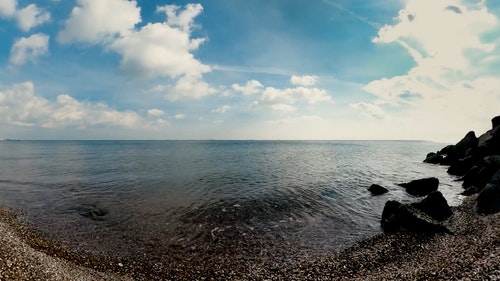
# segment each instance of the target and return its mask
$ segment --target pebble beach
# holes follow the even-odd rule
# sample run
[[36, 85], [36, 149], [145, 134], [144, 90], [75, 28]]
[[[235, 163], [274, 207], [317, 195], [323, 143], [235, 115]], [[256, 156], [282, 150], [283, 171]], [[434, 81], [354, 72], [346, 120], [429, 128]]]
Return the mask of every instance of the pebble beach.
[[461, 205], [453, 208], [453, 216], [444, 223], [453, 233], [431, 235], [404, 233], [381, 234], [360, 242], [355, 246], [342, 251], [319, 257], [308, 257], [292, 263], [282, 263], [270, 260], [253, 264], [247, 261], [239, 261], [238, 257], [227, 256], [223, 258], [210, 256], [202, 257], [203, 261], [193, 263], [193, 267], [187, 266], [178, 266], [174, 263], [166, 264], [159, 264], [152, 261], [131, 260], [125, 261], [106, 256], [93, 256], [74, 252], [58, 245], [56, 241], [50, 241], [45, 239], [18, 220], [16, 211], [5, 208], [0, 208], [0, 280], [397, 280], [500, 280], [500, 228], [499, 213], [490, 215], [479, 215], [474, 211], [476, 195], [465, 199]]

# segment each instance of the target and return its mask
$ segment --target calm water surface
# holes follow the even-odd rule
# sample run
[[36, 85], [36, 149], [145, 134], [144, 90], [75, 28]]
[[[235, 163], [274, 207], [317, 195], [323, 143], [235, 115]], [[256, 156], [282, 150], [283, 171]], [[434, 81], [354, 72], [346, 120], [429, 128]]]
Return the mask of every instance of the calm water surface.
[[[160, 257], [202, 254], [215, 248], [247, 254], [281, 250], [284, 255], [320, 255], [341, 249], [380, 232], [379, 222], [384, 203], [391, 199], [410, 202], [416, 200], [395, 184], [423, 177], [435, 176], [441, 180], [440, 188], [451, 205], [459, 204], [461, 198], [458, 194], [461, 188], [454, 178], [446, 174], [446, 168], [422, 163], [428, 152], [437, 150], [444, 145], [428, 142], [383, 141], [76, 141], [0, 141], [0, 204], [26, 210], [25, 220], [51, 238], [79, 250], [94, 253], [109, 253], [122, 256], [153, 255]], [[391, 190], [387, 195], [372, 197], [366, 189], [373, 183], [381, 184]]]

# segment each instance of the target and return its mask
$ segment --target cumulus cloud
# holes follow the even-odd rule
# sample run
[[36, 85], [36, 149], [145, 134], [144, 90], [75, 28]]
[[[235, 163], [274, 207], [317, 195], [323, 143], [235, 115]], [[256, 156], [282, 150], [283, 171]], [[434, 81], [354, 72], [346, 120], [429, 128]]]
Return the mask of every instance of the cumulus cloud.
[[28, 31], [32, 28], [40, 25], [47, 22], [51, 19], [51, 15], [47, 12], [42, 9], [38, 8], [35, 4], [31, 4], [26, 7], [16, 12], [16, 16], [19, 26], [23, 31]]
[[[398, 114], [412, 118], [420, 118], [424, 115], [444, 123], [444, 116], [456, 123], [455, 126], [466, 127], [474, 120], [484, 120], [498, 114], [500, 99], [498, 91], [500, 80], [491, 62], [496, 60], [500, 46], [498, 41], [485, 41], [483, 35], [492, 30], [498, 30], [500, 26], [497, 17], [488, 11], [485, 0], [472, 4], [457, 0], [434, 1], [430, 0], [408, 0], [405, 8], [400, 11], [395, 24], [382, 27], [372, 42], [379, 44], [396, 43], [406, 49], [416, 64], [406, 73], [392, 77], [386, 77], [372, 81], [364, 87], [365, 91], [374, 95], [377, 99], [371, 103], [359, 103], [350, 106], [362, 110], [375, 117], [383, 116], [383, 107], [399, 108]], [[463, 124], [457, 121], [463, 119]]]
[[38, 33], [30, 36], [21, 38], [14, 43], [11, 49], [10, 58], [10, 64], [18, 66], [22, 65], [30, 61], [36, 60], [40, 56], [48, 54], [49, 36], [42, 33]]
[[354, 109], [363, 111], [363, 115], [364, 114], [368, 116], [373, 117], [377, 119], [382, 119], [384, 118], [386, 114], [384, 110], [379, 106], [373, 103], [369, 103], [361, 102], [362, 103], [358, 103], [350, 104], [350, 107]]
[[226, 112], [232, 108], [228, 105], [224, 105], [220, 107], [211, 111], [214, 113], [217, 113], [222, 114]]
[[65, 22], [64, 28], [58, 33], [58, 40], [63, 43], [79, 42], [96, 44], [112, 40], [121, 35], [125, 34], [141, 21], [140, 14], [140, 8], [137, 7], [137, 1], [117, 0], [77, 0], [77, 6], [73, 8], [70, 17]]
[[184, 114], [177, 114], [173, 117], [178, 120], [185, 119], [186, 117], [186, 115]]
[[15, 0], [3, 0], [1, 1], [0, 2], [0, 16], [5, 17], [10, 17], [14, 16], [16, 11], [17, 1]]
[[318, 77], [316, 76], [307, 75], [301, 76], [292, 75], [290, 79], [290, 81], [293, 85], [306, 86], [312, 86], [316, 84], [318, 79]]
[[298, 101], [304, 101], [310, 104], [314, 104], [320, 102], [330, 102], [331, 98], [328, 94], [326, 90], [322, 89], [301, 87], [291, 88], [279, 89], [272, 87], [267, 87], [263, 92], [260, 101], [266, 103], [274, 103], [279, 102], [292, 104]]
[[[233, 90], [239, 91], [246, 95], [248, 95], [260, 93], [258, 100], [253, 101], [248, 108], [255, 108], [264, 107], [278, 113], [290, 113], [298, 110], [300, 105], [308, 104], [313, 105], [322, 102], [331, 102], [332, 98], [325, 89], [316, 88], [316, 87], [301, 86], [286, 88], [265, 87], [258, 81], [254, 80], [250, 80], [243, 86], [236, 84], [232, 85]], [[293, 76], [289, 79], [292, 84], [313, 85], [317, 82], [317, 76], [310, 76], [306, 75], [301, 77]]]
[[202, 63], [194, 57], [191, 51], [196, 50], [204, 39], [190, 39], [190, 34], [176, 28], [171, 27], [165, 23], [150, 23], [136, 31], [131, 31], [115, 41], [110, 45], [110, 49], [114, 50], [122, 56], [120, 68], [122, 72], [132, 77], [139, 76], [150, 78], [160, 76], [174, 78], [184, 75], [194, 76], [198, 76], [211, 70], [209, 66]]
[[0, 3], [0, 17], [13, 18], [17, 20], [19, 28], [26, 32], [37, 26], [38, 26], [46, 22], [50, 21], [51, 17], [50, 13], [40, 8], [35, 4], [31, 4], [21, 9], [17, 9], [17, 0], [2, 0]]
[[78, 0], [77, 5], [73, 10], [63, 29], [58, 36], [58, 40], [63, 43], [80, 42], [101, 45], [107, 49], [116, 52], [122, 57], [119, 68], [121, 73], [129, 77], [135, 78], [139, 77], [144, 79], [167, 78], [168, 82], [157, 86], [150, 91], [163, 92], [168, 100], [199, 98], [214, 94], [217, 90], [204, 81], [203, 74], [211, 71], [211, 67], [196, 59], [193, 54], [207, 38], [192, 38], [192, 31], [195, 27], [194, 20], [202, 12], [203, 8], [200, 4], [189, 4], [183, 7], [172, 5], [158, 6], [155, 12], [164, 13], [166, 18], [164, 22], [149, 23], [139, 28], [135, 26], [141, 21], [139, 8], [136, 1], [118, 0]]
[[165, 113], [164, 111], [157, 109], [150, 109], [149, 111], [148, 109], [148, 113], [147, 111], [148, 116], [152, 116], [157, 117], [164, 115]]
[[71, 127], [80, 129], [99, 126], [104, 126], [128, 128], [138, 128], [157, 125], [159, 120], [150, 120], [143, 117], [132, 111], [117, 111], [102, 103], [92, 103], [79, 101], [67, 94], [59, 95], [55, 101], [49, 100], [41, 96], [35, 94], [33, 82], [26, 82], [25, 83], [17, 84], [6, 90], [0, 91], [0, 118], [1, 122], [11, 125], [29, 127], [56, 128], [62, 128]]
[[233, 90], [243, 93], [245, 95], [251, 95], [256, 94], [262, 91], [263, 86], [259, 81], [255, 80], [249, 80], [251, 81], [247, 81], [247, 83], [245, 85], [241, 86], [237, 84], [233, 84], [232, 87]]
[[167, 19], [167, 23], [169, 26], [181, 28], [180, 29], [185, 32], [190, 32], [194, 26], [194, 18], [198, 16], [202, 12], [203, 8], [201, 4], [187, 4], [184, 10], [180, 10], [180, 6], [172, 5], [158, 6], [157, 9], [158, 12], [165, 12]]

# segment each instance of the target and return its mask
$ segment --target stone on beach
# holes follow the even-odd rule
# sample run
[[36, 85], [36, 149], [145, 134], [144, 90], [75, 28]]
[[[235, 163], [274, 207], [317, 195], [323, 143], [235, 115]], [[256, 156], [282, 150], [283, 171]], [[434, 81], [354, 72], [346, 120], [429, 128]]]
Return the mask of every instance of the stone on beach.
[[500, 184], [494, 184], [490, 183], [482, 190], [477, 198], [477, 212], [484, 214], [488, 214], [495, 213], [500, 211]]
[[376, 184], [372, 184], [368, 189], [372, 194], [373, 195], [380, 195], [384, 194], [388, 192], [388, 191], [389, 190], [384, 187]]
[[434, 219], [439, 221], [443, 221], [450, 217], [452, 213], [451, 209], [447, 201], [444, 197], [442, 193], [438, 191], [434, 191], [425, 198], [420, 202], [411, 204], [412, 206], [424, 212], [428, 215]]
[[403, 183], [399, 184], [398, 185], [405, 188], [408, 193], [415, 196], [425, 196], [438, 189], [439, 181], [438, 179], [434, 177], [429, 177], [431, 178], [425, 178], [411, 181], [407, 183]]
[[391, 201], [387, 201], [384, 207], [382, 215], [381, 225], [385, 232], [389, 232], [406, 231], [420, 233], [451, 233], [449, 229], [448, 229], [430, 216], [410, 204], [403, 204], [392, 199]]

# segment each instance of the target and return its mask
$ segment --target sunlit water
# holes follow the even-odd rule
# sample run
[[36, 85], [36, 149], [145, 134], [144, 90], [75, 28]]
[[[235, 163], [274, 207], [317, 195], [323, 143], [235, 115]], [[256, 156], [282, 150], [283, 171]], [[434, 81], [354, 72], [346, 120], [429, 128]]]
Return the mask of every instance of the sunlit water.
[[[320, 255], [341, 249], [380, 232], [380, 217], [385, 201], [393, 199], [410, 202], [418, 199], [408, 195], [396, 184], [419, 178], [434, 176], [440, 179], [440, 189], [452, 206], [460, 203], [460, 184], [452, 177], [446, 174], [446, 167], [421, 163], [427, 152], [439, 150], [444, 145], [428, 142], [384, 141], [35, 141], [0, 141], [0, 204], [26, 210], [25, 220], [53, 239], [76, 249], [94, 253], [109, 253], [120, 256], [155, 255], [162, 257], [187, 254], [195, 255], [215, 249], [257, 254], [274, 249], [290, 255], [299, 254]], [[373, 183], [381, 184], [391, 190], [388, 194], [374, 197], [366, 189]]]

